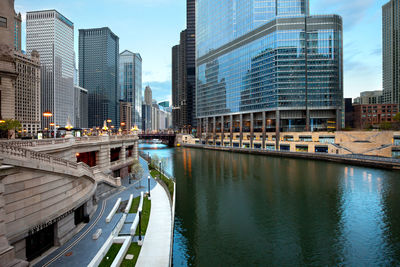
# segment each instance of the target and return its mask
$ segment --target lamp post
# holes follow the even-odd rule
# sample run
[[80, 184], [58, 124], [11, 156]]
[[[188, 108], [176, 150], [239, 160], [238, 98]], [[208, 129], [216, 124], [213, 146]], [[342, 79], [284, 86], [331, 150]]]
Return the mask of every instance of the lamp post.
[[161, 181], [161, 161], [159, 161], [159, 167], [160, 179]]
[[150, 176], [148, 176], [148, 192], [149, 196], [148, 199], [151, 199], [150, 188]]
[[140, 209], [139, 214], [139, 242], [138, 242], [140, 246], [142, 242], [140, 241], [142, 241], [141, 232], [141, 222], [142, 216], [141, 217], [142, 213], [142, 212]]
[[[52, 117], [53, 115], [53, 113], [49, 111], [45, 111], [44, 113], [43, 111], [43, 117], [48, 118]], [[52, 126], [52, 124], [53, 124], [54, 127], [55, 127], [55, 124], [56, 123], [54, 123], [50, 123], [50, 126]], [[55, 128], [54, 128], [54, 138], [56, 137], [55, 130]]]

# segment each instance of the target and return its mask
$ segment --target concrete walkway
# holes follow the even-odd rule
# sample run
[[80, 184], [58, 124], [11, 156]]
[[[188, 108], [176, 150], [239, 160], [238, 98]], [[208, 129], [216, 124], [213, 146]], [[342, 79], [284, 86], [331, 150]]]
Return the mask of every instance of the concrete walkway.
[[[142, 159], [139, 160], [145, 172], [141, 181], [134, 180], [130, 185], [128, 181], [126, 178], [122, 182], [124, 186], [114, 194], [106, 198], [99, 201], [97, 209], [90, 222], [83, 227], [83, 229], [67, 242], [33, 265], [34, 267], [45, 266], [64, 266], [68, 267], [77, 266], [87, 266], [92, 259], [104, 243], [122, 216], [122, 213], [116, 213], [111, 222], [106, 224], [105, 220], [118, 198], [121, 197], [123, 202], [129, 200], [129, 195], [132, 194], [136, 197], [140, 196], [141, 191], [147, 192], [147, 176], [148, 172], [147, 163]], [[101, 228], [103, 232], [98, 240], [93, 240], [92, 237], [93, 233], [100, 228]], [[151, 179], [151, 188], [159, 184], [153, 179]], [[140, 183], [143, 187], [139, 188]]]
[[169, 266], [169, 258], [172, 234], [171, 231], [171, 209], [169, 199], [163, 187], [158, 183], [151, 191], [151, 210], [148, 227], [146, 233], [136, 266], [139, 267], [146, 267], [150, 266], [155, 267], [164, 267]]

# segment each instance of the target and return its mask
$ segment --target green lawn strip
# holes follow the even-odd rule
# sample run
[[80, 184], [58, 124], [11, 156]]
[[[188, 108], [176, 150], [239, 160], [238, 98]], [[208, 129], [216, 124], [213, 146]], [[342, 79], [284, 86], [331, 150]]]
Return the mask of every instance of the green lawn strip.
[[[144, 200], [142, 212], [141, 231], [142, 236], [144, 236], [146, 232], [149, 220], [151, 207], [151, 201], [146, 197], [145, 196]], [[139, 234], [139, 226], [138, 224], [135, 235], [138, 236]]]
[[125, 257], [120, 266], [125, 267], [130, 267], [135, 266], [141, 249], [141, 245], [140, 247], [136, 242], [132, 242], [130, 246], [126, 255], [130, 254], [134, 255], [134, 258], [131, 260], [126, 260]]
[[[161, 179], [167, 186], [171, 196], [171, 198], [173, 198], [174, 186], [174, 185], [173, 181], [163, 175], [161, 175]], [[157, 170], [153, 169], [150, 172], [153, 178], [158, 178], [160, 177], [160, 173]]]
[[[122, 245], [123, 244], [119, 244], [113, 243], [109, 250], [99, 265], [99, 267], [106, 267], [111, 266], [111, 265], [119, 251]], [[108, 261], [107, 259], [108, 256]]]
[[139, 204], [140, 200], [140, 196], [135, 198], [134, 198], [132, 202], [131, 209], [130, 207], [129, 213], [137, 213], [137, 211]]

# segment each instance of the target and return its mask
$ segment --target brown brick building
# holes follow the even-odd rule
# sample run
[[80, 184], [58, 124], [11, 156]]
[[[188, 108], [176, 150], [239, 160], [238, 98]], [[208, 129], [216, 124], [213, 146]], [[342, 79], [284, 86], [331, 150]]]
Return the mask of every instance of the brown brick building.
[[384, 122], [392, 122], [395, 115], [400, 112], [399, 108], [400, 104], [362, 104], [358, 105], [354, 105], [354, 127], [357, 129], [363, 129], [369, 127], [370, 125], [377, 126]]

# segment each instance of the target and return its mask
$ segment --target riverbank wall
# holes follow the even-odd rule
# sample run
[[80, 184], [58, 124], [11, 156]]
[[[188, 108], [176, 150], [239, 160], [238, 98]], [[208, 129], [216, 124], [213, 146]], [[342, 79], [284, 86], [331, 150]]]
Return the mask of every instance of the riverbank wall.
[[205, 145], [189, 144], [182, 144], [182, 147], [186, 147], [200, 149], [204, 149], [221, 151], [239, 153], [280, 157], [295, 158], [326, 161], [348, 164], [368, 167], [385, 169], [394, 170], [400, 170], [400, 159], [387, 158], [370, 156], [356, 155], [340, 155], [321, 153], [294, 152], [284, 151], [271, 151], [265, 150], [244, 148], [222, 147]]

